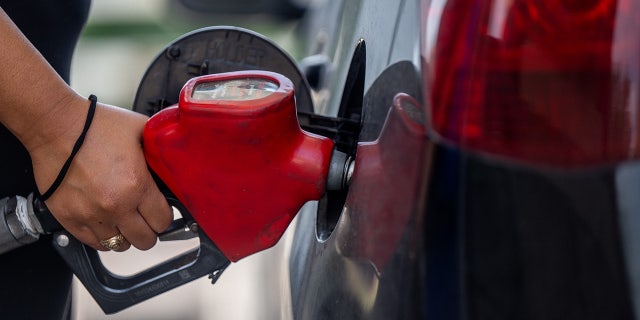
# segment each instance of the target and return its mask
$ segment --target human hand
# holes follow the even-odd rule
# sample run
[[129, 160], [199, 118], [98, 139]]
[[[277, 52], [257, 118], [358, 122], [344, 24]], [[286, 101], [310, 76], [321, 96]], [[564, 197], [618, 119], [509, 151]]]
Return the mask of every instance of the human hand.
[[[98, 103], [93, 121], [81, 146], [61, 184], [46, 202], [48, 208], [63, 227], [79, 240], [97, 250], [108, 250], [99, 242], [121, 233], [126, 240], [117, 251], [125, 251], [132, 245], [141, 250], [150, 249], [156, 242], [158, 233], [168, 228], [173, 216], [170, 207], [156, 185], [147, 168], [141, 145], [141, 134], [147, 118], [142, 115], [123, 109]], [[85, 105], [68, 109], [83, 111], [66, 113], [64, 122], [71, 125], [61, 127], [56, 131], [60, 133], [51, 143], [42, 144], [29, 150], [32, 160], [36, 182], [41, 193], [46, 191], [54, 181], [80, 133], [88, 108], [89, 100], [76, 99], [71, 103]]]
[[[119, 251], [128, 249], [132, 245], [143, 250], [152, 247], [157, 239], [157, 234], [170, 226], [173, 212], [155, 184], [147, 168], [141, 145], [141, 134], [146, 121], [146, 117], [124, 109], [98, 104], [94, 118], [83, 144], [73, 160], [61, 184], [45, 203], [60, 224], [80, 241], [98, 250], [107, 250], [99, 242], [121, 233], [128, 241], [120, 246]], [[31, 156], [35, 179], [39, 190], [43, 193], [52, 185], [81, 133], [87, 114], [89, 102], [70, 88], [16, 27], [0, 7], [0, 71], [0, 122], [20, 140]]]

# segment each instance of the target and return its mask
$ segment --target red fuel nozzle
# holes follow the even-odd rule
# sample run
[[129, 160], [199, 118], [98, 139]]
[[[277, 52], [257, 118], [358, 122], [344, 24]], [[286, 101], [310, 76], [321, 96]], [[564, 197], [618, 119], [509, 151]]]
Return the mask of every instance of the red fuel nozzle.
[[179, 104], [160, 111], [148, 121], [143, 134], [145, 156], [151, 168], [182, 203], [205, 233], [232, 262], [276, 244], [301, 206], [308, 201], [319, 199], [324, 193], [334, 143], [330, 139], [305, 132], [301, 129], [297, 120], [293, 85], [290, 80], [279, 74], [261, 71], [243, 71], [197, 77], [188, 82], [181, 91]]

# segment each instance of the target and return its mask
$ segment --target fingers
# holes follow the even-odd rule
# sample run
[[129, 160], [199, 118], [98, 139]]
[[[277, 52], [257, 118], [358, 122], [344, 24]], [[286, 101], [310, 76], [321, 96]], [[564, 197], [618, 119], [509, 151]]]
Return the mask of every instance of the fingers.
[[[79, 200], [88, 196], [81, 191], [69, 191], [67, 186], [64, 187], [47, 202], [49, 208], [66, 230], [70, 232], [79, 240], [97, 250], [104, 251], [124, 251], [133, 246], [141, 250], [148, 250], [157, 243], [157, 233], [166, 230], [173, 220], [173, 211], [149, 174], [148, 179], [142, 179], [138, 187], [139, 192], [133, 192], [127, 197], [122, 197], [122, 201], [103, 203], [99, 205], [84, 202]], [[123, 236], [123, 240], [115, 242], [116, 246], [110, 246], [108, 240], [120, 234]], [[60, 201], [63, 194], [74, 194], [78, 195], [69, 198], [65, 201]]]
[[[73, 234], [79, 240], [97, 250], [102, 251], [115, 251], [120, 252], [128, 250], [132, 245], [140, 250], [147, 250], [153, 247], [157, 241], [157, 232], [150, 227], [138, 211], [130, 214], [122, 215], [124, 218], [118, 219], [118, 226], [106, 226], [100, 225], [67, 228], [74, 230]], [[121, 235], [121, 238], [117, 237]]]
[[[150, 183], [145, 192], [140, 198], [140, 202], [137, 209], [128, 209], [129, 212], [124, 214], [117, 214], [117, 216], [105, 214], [104, 216], [109, 216], [113, 218], [113, 225], [106, 225], [101, 222], [91, 228], [95, 238], [93, 247], [97, 243], [98, 250], [103, 250], [124, 251], [133, 246], [140, 250], [147, 250], [153, 247], [157, 241], [157, 233], [165, 230], [171, 224], [173, 217], [171, 208], [151, 178], [149, 178]], [[116, 248], [109, 248], [107, 240], [120, 234], [123, 236], [122, 243]]]
[[152, 179], [148, 186], [145, 196], [141, 198], [138, 207], [139, 215], [145, 220], [148, 225], [155, 233], [159, 233], [167, 229], [173, 220], [173, 212], [166, 200], [164, 196], [159, 190], [156, 184]]
[[136, 210], [118, 220], [118, 228], [127, 240], [135, 247], [141, 250], [147, 250], [154, 246], [157, 240], [157, 234], [167, 229], [173, 220], [173, 214], [171, 208], [151, 177], [150, 174], [147, 180], [144, 194], [140, 197], [140, 201]]
[[[173, 219], [173, 215], [172, 210], [164, 197], [155, 184], [150, 176], [145, 187], [141, 189], [146, 190], [143, 195], [139, 196], [140, 202], [137, 209], [128, 209], [129, 213], [119, 214], [117, 216], [105, 214], [104, 216], [110, 216], [114, 218], [114, 225], [106, 225], [101, 222], [91, 228], [95, 238], [93, 247], [99, 250], [103, 250], [124, 251], [133, 246], [140, 250], [147, 250], [153, 247], [157, 241], [157, 234], [167, 229]], [[124, 237], [121, 244], [115, 249], [105, 245], [105, 241], [120, 234]]]
[[[92, 224], [90, 227], [86, 225], [66, 227], [78, 240], [90, 246], [96, 250], [103, 251], [115, 251], [120, 252], [128, 250], [132, 246], [142, 250], [147, 250], [153, 247], [157, 241], [157, 232], [152, 229], [138, 211], [126, 214], [119, 215], [117, 225], [109, 225], [102, 222]], [[93, 221], [99, 221], [97, 218]]]
[[[66, 227], [64, 228], [74, 230], [73, 235], [80, 241], [98, 251], [117, 251], [119, 252], [128, 250], [131, 246], [130, 242], [127, 239], [120, 231], [119, 228], [102, 226], [91, 228], [87, 226], [81, 227]], [[121, 236], [121, 238], [116, 238], [117, 236]]]
[[118, 228], [124, 237], [136, 248], [142, 250], [147, 250], [154, 246], [157, 239], [157, 235], [155, 231], [151, 229], [147, 223], [137, 211], [135, 214], [128, 215], [126, 219], [119, 220], [121, 223]]

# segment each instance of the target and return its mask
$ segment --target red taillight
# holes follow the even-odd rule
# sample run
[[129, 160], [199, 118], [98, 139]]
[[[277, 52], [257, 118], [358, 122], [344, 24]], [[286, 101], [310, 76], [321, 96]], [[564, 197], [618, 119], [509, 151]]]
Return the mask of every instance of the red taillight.
[[423, 1], [423, 36], [422, 53], [427, 97], [433, 130], [440, 136], [461, 147], [543, 165], [596, 165], [640, 157], [640, 111], [638, 102], [640, 90], [640, 0], [500, 0], [488, 1], [458, 0], [454, 1]]

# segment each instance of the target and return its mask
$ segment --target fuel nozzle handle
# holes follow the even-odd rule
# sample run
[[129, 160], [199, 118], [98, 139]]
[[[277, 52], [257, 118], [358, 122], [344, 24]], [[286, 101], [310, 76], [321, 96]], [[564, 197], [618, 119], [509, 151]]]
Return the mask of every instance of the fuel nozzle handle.
[[[177, 287], [207, 275], [208, 274], [214, 283], [230, 263], [228, 259], [223, 255], [211, 240], [198, 231], [199, 247], [182, 253], [170, 259], [130, 276], [125, 276], [112, 273], [103, 264], [97, 251], [83, 244], [64, 230], [54, 233], [54, 247], [66, 262], [80, 281], [105, 313], [109, 314], [117, 312]], [[193, 221], [187, 210], [175, 199], [169, 195], [165, 194], [169, 204], [178, 210], [185, 221]]]
[[[186, 283], [208, 274], [214, 282], [229, 264], [229, 260], [224, 256], [210, 239], [196, 230], [190, 230], [190, 237], [198, 237], [200, 243], [198, 248], [184, 253], [130, 276], [123, 276], [110, 272], [103, 264], [97, 251], [85, 245], [75, 238], [57, 222], [44, 203], [31, 193], [28, 197], [14, 196], [0, 199], [0, 255], [36, 241], [44, 234], [52, 234], [54, 247], [105, 313], [114, 313]], [[158, 236], [176, 233], [187, 226], [198, 226], [186, 209], [163, 186], [161, 181], [156, 180], [170, 205], [180, 212], [182, 218], [173, 222], [172, 227]]]

